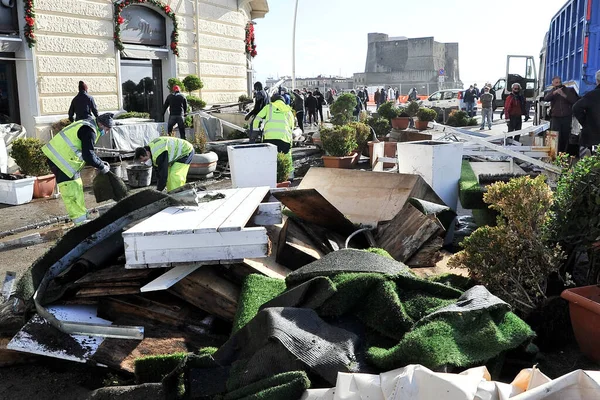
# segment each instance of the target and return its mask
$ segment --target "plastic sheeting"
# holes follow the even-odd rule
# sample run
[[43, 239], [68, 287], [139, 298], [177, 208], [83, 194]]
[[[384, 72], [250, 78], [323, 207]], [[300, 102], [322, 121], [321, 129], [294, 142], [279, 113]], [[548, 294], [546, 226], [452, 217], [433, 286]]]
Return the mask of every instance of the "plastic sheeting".
[[24, 127], [20, 125], [10, 123], [12, 124], [0, 124], [0, 172], [5, 173], [15, 173], [18, 167], [12, 158], [7, 155], [10, 154], [12, 142], [17, 139], [26, 136], [26, 131]]
[[428, 400], [437, 398], [447, 400], [589, 400], [600, 398], [600, 371], [589, 371], [577, 370], [554, 380], [552, 380], [535, 368], [522, 370], [516, 378], [509, 384], [491, 381], [490, 375], [485, 367], [472, 368], [460, 374], [437, 373], [419, 365], [410, 365], [406, 367], [377, 375], [339, 373], [335, 389], [308, 389], [300, 400]]
[[[167, 131], [167, 123], [142, 123], [144, 124], [126, 125], [120, 125], [114, 126], [111, 130], [112, 141], [114, 144], [114, 148], [118, 150], [133, 151], [137, 148], [145, 146], [151, 141]], [[98, 147], [105, 147], [112, 148], [112, 147], [101, 145], [99, 141]]]

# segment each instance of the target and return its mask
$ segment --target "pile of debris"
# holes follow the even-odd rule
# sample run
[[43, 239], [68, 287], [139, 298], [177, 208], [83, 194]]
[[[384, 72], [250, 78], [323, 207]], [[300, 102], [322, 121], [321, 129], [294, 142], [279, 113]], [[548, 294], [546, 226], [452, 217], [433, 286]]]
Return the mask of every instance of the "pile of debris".
[[18, 283], [13, 297], [0, 309], [0, 336], [10, 335], [9, 350], [95, 364], [135, 375], [137, 384], [154, 383], [155, 397], [180, 393], [186, 398], [267, 399], [299, 399], [307, 388], [329, 388], [336, 385], [339, 373], [377, 373], [417, 363], [436, 370], [471, 366], [494, 358], [531, 340], [534, 332], [508, 306], [481, 286], [473, 286], [467, 278], [454, 276], [426, 279], [418, 277], [409, 267], [431, 267], [440, 259], [443, 246], [451, 242], [456, 215], [420, 176], [319, 168], [311, 168], [297, 190], [274, 190], [259, 187], [206, 192], [189, 185], [170, 195], [148, 190], [127, 197], [99, 218], [66, 233], [48, 253], [41, 257]]

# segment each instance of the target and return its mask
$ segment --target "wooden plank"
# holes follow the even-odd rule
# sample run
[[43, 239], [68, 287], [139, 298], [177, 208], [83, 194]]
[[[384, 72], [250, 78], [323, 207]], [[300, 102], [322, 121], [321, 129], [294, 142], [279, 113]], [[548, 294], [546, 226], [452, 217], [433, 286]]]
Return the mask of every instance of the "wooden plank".
[[431, 239], [420, 248], [417, 253], [412, 256], [406, 263], [409, 267], [414, 268], [434, 267], [438, 261], [440, 261], [443, 257], [441, 252], [444, 242], [444, 240], [440, 237], [435, 237]]
[[424, 215], [418, 210], [410, 204], [406, 204], [402, 211], [388, 224], [380, 228], [376, 238], [377, 243], [393, 257], [398, 261], [405, 262], [411, 258], [426, 242], [440, 232], [440, 227], [434, 221], [435, 216], [429, 217]]
[[371, 166], [373, 171], [379, 172], [383, 172], [383, 162], [380, 161], [380, 158], [384, 157], [385, 146], [384, 142], [378, 142], [373, 144], [371, 160]]
[[33, 363], [40, 361], [40, 357], [31, 354], [7, 349], [7, 346], [11, 338], [0, 338], [0, 368], [24, 364], [28, 364]]
[[250, 223], [256, 226], [269, 226], [281, 224], [283, 222], [282, 217], [282, 204], [277, 201], [275, 202], [263, 203], [259, 204], [257, 209], [255, 213], [251, 218]]
[[236, 312], [240, 291], [238, 286], [220, 276], [217, 272], [218, 267], [211, 266], [207, 266], [197, 270], [185, 278], [169, 289], [170, 292], [181, 298], [191, 304], [213, 315], [232, 322]]
[[97, 286], [104, 284], [119, 283], [136, 282], [145, 281], [149, 279], [153, 272], [152, 271], [136, 270], [134, 271], [126, 270], [123, 265], [116, 265], [95, 272], [89, 273], [76, 281], [75, 284], [82, 287]]
[[198, 248], [168, 249], [146, 250], [137, 252], [126, 250], [125, 253], [127, 260], [128, 266], [143, 264], [178, 263], [183, 263], [201, 261], [240, 260], [246, 258], [252, 258], [267, 257], [270, 252], [270, 247], [268, 243], [263, 244], [245, 245], [238, 246], [228, 245], [205, 248]]
[[230, 198], [226, 199], [225, 203], [203, 221], [201, 225], [194, 229], [194, 233], [213, 232], [217, 232], [218, 229], [223, 223], [247, 197], [252, 192], [254, 188], [242, 188], [237, 190]]
[[268, 187], [256, 187], [246, 197], [224, 221], [218, 228], [218, 232], [240, 231], [248, 222], [257, 209], [259, 204], [263, 201], [269, 192], [270, 188]]
[[341, 234], [347, 236], [353, 233], [356, 229], [352, 222], [347, 219], [339, 210], [328, 201], [315, 189], [306, 189], [302, 190], [297, 190], [275, 193], [274, 196], [293, 212], [297, 216], [306, 221]]
[[147, 292], [165, 290], [169, 288], [191, 273], [202, 266], [199, 264], [192, 264], [190, 265], [181, 265], [173, 268], [167, 272], [144, 286], [139, 290], [142, 292]]
[[418, 175], [363, 171], [313, 167], [308, 172], [300, 184], [299, 189], [305, 189], [314, 188], [347, 218], [354, 223], [361, 223], [367, 226], [376, 227], [379, 222], [392, 220], [400, 211], [410, 197], [414, 197], [439, 204], [443, 203], [428, 184]]
[[178, 327], [190, 322], [189, 318], [191, 314], [191, 306], [172, 296], [162, 298], [161, 300], [149, 299], [136, 295], [111, 297], [101, 299], [98, 306], [98, 316], [108, 320], [116, 320], [120, 318], [133, 318], [145, 321], [150, 320]]
[[294, 220], [288, 218], [283, 228], [280, 233], [277, 250], [276, 261], [279, 264], [291, 270], [295, 270], [321, 258], [325, 255], [313, 242], [311, 238], [306, 234]]
[[103, 287], [83, 288], [77, 291], [75, 296], [78, 298], [101, 297], [108, 296], [125, 295], [132, 294], [136, 294], [140, 293], [140, 286], [127, 286], [125, 287]]

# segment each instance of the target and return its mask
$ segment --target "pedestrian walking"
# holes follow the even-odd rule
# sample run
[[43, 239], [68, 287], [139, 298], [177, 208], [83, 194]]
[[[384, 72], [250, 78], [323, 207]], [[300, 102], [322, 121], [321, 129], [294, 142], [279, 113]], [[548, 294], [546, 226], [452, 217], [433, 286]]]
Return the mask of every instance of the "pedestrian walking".
[[304, 128], [303, 121], [304, 123], [305, 105], [305, 100], [299, 89], [294, 89], [294, 100], [293, 107], [296, 112], [296, 117], [299, 128], [304, 132]]
[[87, 93], [88, 87], [83, 81], [79, 81], [78, 88], [79, 92], [72, 100], [68, 113], [69, 122], [72, 122], [92, 118], [92, 114], [96, 119], [98, 116], [98, 110], [94, 98]]
[[574, 115], [582, 126], [579, 144], [582, 147], [592, 150], [592, 146], [597, 146], [600, 142], [600, 69], [595, 75], [597, 85], [595, 89], [587, 93], [573, 105], [573, 113]]
[[[313, 94], [314, 96], [317, 100], [317, 118], [320, 116], [320, 120], [322, 124], [324, 122], [323, 113], [323, 105], [325, 105], [325, 99], [323, 95], [319, 90], [320, 89], [316, 88]], [[317, 124], [319, 122], [317, 119]]]
[[367, 106], [370, 99], [369, 98], [369, 93], [367, 87], [363, 87], [364, 99], [364, 109], [367, 110]]
[[381, 95], [378, 87], [374, 94], [374, 101], [376, 105], [377, 110], [378, 109], [380, 104], [380, 97]]
[[186, 98], [180, 92], [180, 87], [176, 84], [173, 88], [173, 93], [168, 96], [163, 106], [163, 115], [169, 108], [168, 131], [170, 134], [176, 124], [180, 134], [180, 138], [185, 140], [186, 138], [184, 119], [188, 107]]
[[409, 91], [408, 96], [408, 101], [416, 101], [418, 97], [418, 93], [416, 87], [414, 87]]
[[493, 97], [491, 93], [489, 93], [489, 89], [486, 85], [483, 90], [483, 94], [480, 96], [482, 107], [482, 121], [481, 125], [480, 130], [485, 130], [486, 119], [488, 124], [488, 129], [491, 130], [493, 109], [492, 107], [493, 103]]
[[305, 100], [305, 107], [308, 115], [307, 117], [307, 121], [309, 125], [316, 124], [318, 122], [316, 113], [318, 100], [314, 97], [311, 91], [308, 91], [308, 95], [306, 99]]
[[331, 106], [332, 103], [333, 105], [334, 99], [333, 89], [329, 89], [326, 93], [325, 97], [327, 105], [330, 106]]
[[[508, 132], [518, 131], [522, 129], [522, 116], [525, 115], [526, 100], [521, 94], [521, 87], [519, 83], [514, 83], [512, 86], [512, 91], [505, 101], [504, 114], [508, 127]], [[520, 141], [520, 135], [516, 135], [513, 140]]]
[[473, 85], [471, 85], [465, 92], [463, 97], [466, 108], [466, 111], [469, 117], [473, 118], [475, 115], [474, 111], [476, 95], [475, 94], [475, 90]]
[[390, 101], [394, 101], [395, 99], [395, 93], [394, 89], [390, 86], [388, 86], [387, 95], [387, 100]]
[[394, 98], [397, 105], [399, 102], [400, 92], [398, 88], [395, 88], [394, 93]]
[[579, 155], [578, 146], [569, 146], [570, 138], [572, 129], [573, 105], [580, 99], [575, 89], [564, 86], [560, 77], [557, 76], [552, 79], [552, 90], [544, 96], [544, 101], [551, 102], [551, 130], [558, 132], [558, 152], [563, 153], [567, 152], [573, 156]]
[[356, 105], [353, 111], [353, 115], [358, 122], [360, 119], [360, 114], [362, 110], [363, 106], [362, 108], [363, 103], [357, 95], [355, 90], [351, 90], [351, 92], [350, 93], [355, 96], [356, 101]]

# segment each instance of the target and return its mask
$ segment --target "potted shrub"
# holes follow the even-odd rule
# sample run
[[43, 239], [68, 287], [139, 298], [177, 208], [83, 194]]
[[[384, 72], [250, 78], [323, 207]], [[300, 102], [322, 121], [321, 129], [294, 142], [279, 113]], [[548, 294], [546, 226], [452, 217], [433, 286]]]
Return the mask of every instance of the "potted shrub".
[[327, 155], [322, 157], [325, 167], [334, 168], [343, 168], [347, 169], [351, 167], [353, 160], [356, 158], [357, 154], [351, 155], [352, 151], [357, 148], [355, 129], [347, 125], [342, 126], [337, 126], [332, 129], [328, 128], [321, 129], [321, 138], [324, 149]]
[[290, 186], [289, 176], [293, 170], [293, 165], [292, 161], [289, 156], [283, 153], [279, 152], [277, 154], [277, 188], [286, 187]]
[[56, 185], [56, 179], [54, 174], [52, 174], [47, 163], [47, 159], [42, 150], [43, 144], [39, 139], [33, 138], [21, 138], [12, 142], [12, 148], [10, 156], [14, 159], [19, 168], [22, 175], [33, 176], [37, 178], [34, 183], [33, 198], [42, 198], [49, 197], [54, 193], [54, 189]]
[[[377, 118], [370, 118], [367, 122], [373, 129], [378, 139], [385, 142], [384, 147], [384, 153], [385, 157], [394, 157], [396, 154], [397, 146], [397, 142], [390, 142], [386, 136], [390, 131], [390, 124], [388, 120], [380, 116]], [[369, 151], [369, 155], [372, 162], [372, 151], [373, 145], [376, 141], [368, 141]], [[388, 163], [384, 163], [384, 168], [390, 168], [394, 166], [394, 164]], [[407, 121], [410, 119], [406, 117]]]
[[428, 123], [435, 120], [437, 116], [437, 112], [431, 108], [421, 107], [417, 113], [418, 120], [415, 125], [418, 130], [424, 130], [428, 128]]
[[363, 152], [367, 144], [369, 137], [371, 133], [371, 130], [369, 126], [363, 123], [359, 122], [354, 122], [349, 124], [356, 132], [355, 140], [356, 138], [357, 148], [353, 150], [355, 150], [359, 155]]
[[331, 123], [337, 126], [341, 126], [349, 123], [355, 120], [353, 113], [356, 107], [357, 103], [356, 96], [350, 93], [345, 93], [340, 95], [330, 107], [331, 115], [332, 113]]
[[195, 152], [188, 172], [188, 176], [198, 178], [211, 178], [217, 166], [218, 156], [215, 152], [207, 151], [206, 145], [207, 141], [204, 131], [198, 131], [194, 136], [193, 144]]
[[245, 108], [247, 104], [249, 104], [253, 102], [252, 98], [245, 94], [243, 94], [238, 97], [238, 103], [240, 103], [238, 106], [240, 113]]

